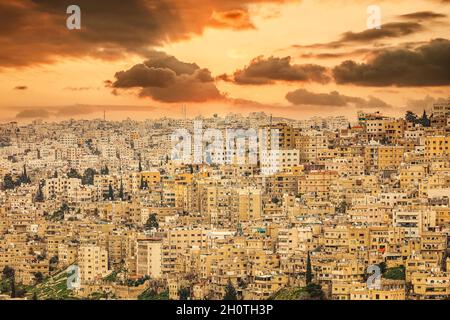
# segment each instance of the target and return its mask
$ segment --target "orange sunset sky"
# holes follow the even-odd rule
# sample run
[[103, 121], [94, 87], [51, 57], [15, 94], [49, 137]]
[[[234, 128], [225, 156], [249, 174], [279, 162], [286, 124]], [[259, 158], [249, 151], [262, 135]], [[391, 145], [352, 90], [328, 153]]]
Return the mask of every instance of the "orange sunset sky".
[[[39, 118], [50, 121], [72, 118], [95, 118], [106, 112], [108, 119], [165, 117], [182, 117], [181, 106], [186, 104], [189, 116], [261, 111], [275, 115], [300, 119], [312, 116], [345, 115], [354, 120], [357, 110], [380, 111], [389, 115], [399, 116], [410, 110], [420, 113], [434, 102], [449, 99], [450, 93], [450, 0], [378, 1], [350, 0], [130, 0], [126, 1], [112, 0], [0, 0], [0, 121], [29, 121]], [[81, 30], [67, 30], [66, 25], [66, 7], [76, 3], [81, 9]], [[381, 29], [367, 29], [368, 18], [367, 7], [373, 3], [381, 8]]]

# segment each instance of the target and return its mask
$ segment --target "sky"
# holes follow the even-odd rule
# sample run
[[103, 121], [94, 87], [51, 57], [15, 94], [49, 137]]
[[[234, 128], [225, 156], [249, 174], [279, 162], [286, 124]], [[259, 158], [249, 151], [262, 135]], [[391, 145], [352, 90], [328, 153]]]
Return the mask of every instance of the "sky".
[[[0, 121], [31, 121], [37, 119], [52, 121], [70, 118], [92, 118], [102, 116], [105, 110], [108, 119], [171, 117], [183, 117], [182, 106], [186, 106], [188, 116], [264, 111], [273, 115], [301, 119], [316, 116], [344, 115], [354, 119], [357, 110], [378, 111], [394, 116], [402, 116], [407, 109], [420, 113], [436, 102], [448, 101], [450, 94], [450, 0], [380, 1], [350, 0], [190, 0], [0, 0]], [[77, 4], [81, 10], [80, 29], [69, 30], [66, 25], [68, 5]], [[369, 5], [376, 5], [380, 11], [380, 29], [369, 29], [367, 23], [372, 16], [368, 11]]]

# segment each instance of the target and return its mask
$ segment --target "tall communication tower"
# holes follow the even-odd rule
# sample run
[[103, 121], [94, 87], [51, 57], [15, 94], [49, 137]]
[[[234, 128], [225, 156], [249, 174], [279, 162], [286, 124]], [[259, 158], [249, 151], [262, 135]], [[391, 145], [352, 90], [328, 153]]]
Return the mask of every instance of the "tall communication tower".
[[181, 109], [183, 118], [186, 122], [187, 116], [187, 109], [186, 105], [182, 105]]

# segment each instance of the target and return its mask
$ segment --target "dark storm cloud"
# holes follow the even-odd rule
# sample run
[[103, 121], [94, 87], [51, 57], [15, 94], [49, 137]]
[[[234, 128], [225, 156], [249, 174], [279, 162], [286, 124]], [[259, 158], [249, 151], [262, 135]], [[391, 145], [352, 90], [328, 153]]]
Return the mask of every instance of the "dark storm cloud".
[[107, 82], [107, 86], [111, 86], [116, 89], [139, 88], [139, 96], [144, 97], [150, 97], [156, 101], [167, 102], [202, 102], [210, 100], [215, 100], [224, 98], [215, 85], [213, 77], [208, 69], [201, 69], [196, 63], [186, 63], [179, 60], [162, 52], [152, 52], [148, 60], [143, 63], [134, 66], [128, 70], [115, 73], [115, 82]]
[[306, 105], [325, 106], [344, 107], [349, 105], [353, 105], [359, 108], [387, 108], [392, 107], [380, 99], [372, 96], [369, 96], [368, 100], [358, 97], [354, 97], [340, 94], [339, 92], [335, 91], [328, 93], [317, 93], [311, 92], [305, 89], [298, 89], [291, 92], [286, 93], [286, 99], [291, 103], [295, 105]]
[[352, 60], [348, 60], [335, 67], [333, 70], [334, 77], [337, 83], [344, 84], [354, 84], [364, 86], [441, 86], [450, 85], [450, 41], [443, 39], [436, 39], [425, 45], [414, 50], [400, 49], [383, 51], [377, 55], [370, 61], [366, 63], [358, 63]]
[[292, 48], [305, 49], [336, 49], [350, 44], [361, 43], [371, 43], [374, 41], [389, 38], [397, 38], [419, 32], [425, 29], [421, 24], [414, 22], [393, 22], [384, 24], [380, 29], [369, 29], [359, 32], [355, 32], [349, 31], [342, 34], [339, 40], [326, 43], [320, 43], [309, 45], [293, 45]]
[[117, 80], [114, 82], [113, 86], [117, 88], [147, 87], [166, 87], [175, 81], [176, 73], [169, 69], [155, 68], [148, 67], [144, 62], [144, 64], [140, 64], [133, 66], [130, 70], [117, 72], [115, 76]]
[[145, 63], [146, 66], [150, 68], [158, 68], [169, 69], [173, 71], [177, 75], [188, 74], [192, 74], [199, 69], [198, 65], [194, 63], [186, 63], [179, 60], [176, 57], [165, 54], [167, 53], [156, 51], [152, 51], [147, 54], [148, 59]]
[[333, 59], [346, 57], [347, 58], [354, 56], [358, 56], [370, 53], [372, 54], [375, 53], [381, 49], [379, 49], [360, 48], [356, 50], [336, 52], [337, 51], [332, 52], [314, 53], [310, 52], [306, 53], [303, 53], [298, 56], [301, 58], [306, 58], [327, 59]]
[[389, 23], [383, 24], [380, 29], [370, 29], [360, 32], [348, 32], [344, 33], [340, 41], [341, 42], [366, 42], [386, 38], [394, 38], [403, 36], [411, 34], [422, 30], [424, 28], [419, 23], [409, 22], [395, 22], [393, 23]]
[[445, 18], [446, 16], [445, 14], [433, 12], [434, 11], [418, 11], [420, 12], [415, 12], [407, 14], [400, 15], [399, 17], [404, 19], [419, 20], [431, 20], [439, 18]]
[[[196, 0], [77, 0], [74, 4], [73, 0], [13, 0], [9, 1], [0, 1], [0, 49], [0, 67], [24, 66], [39, 63], [52, 63], [60, 57], [82, 57], [87, 56], [105, 59], [116, 59], [130, 53], [145, 55], [152, 46], [160, 46], [166, 43], [188, 39], [203, 32], [206, 27], [244, 29], [252, 27], [247, 8], [249, 4], [266, 2], [273, 3], [287, 2], [290, 0], [204, 0], [200, 3]], [[70, 30], [66, 28], [67, 6], [77, 4], [81, 9], [81, 30]]]
[[252, 60], [249, 65], [245, 67], [241, 70], [237, 70], [232, 76], [224, 75], [220, 76], [219, 79], [227, 81], [233, 81], [238, 84], [247, 84], [256, 85], [269, 84], [276, 81], [301, 82], [313, 82], [326, 83], [330, 81], [326, 68], [322, 66], [313, 64], [292, 64], [290, 57], [279, 58], [275, 57], [263, 58], [265, 57], [259, 57]]

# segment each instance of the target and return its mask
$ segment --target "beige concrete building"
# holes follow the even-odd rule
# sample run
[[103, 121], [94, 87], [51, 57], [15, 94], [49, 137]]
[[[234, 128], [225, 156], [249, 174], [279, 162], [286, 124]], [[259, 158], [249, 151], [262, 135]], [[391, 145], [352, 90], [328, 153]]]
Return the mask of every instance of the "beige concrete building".
[[108, 275], [109, 272], [108, 267], [108, 254], [106, 250], [98, 246], [92, 245], [83, 245], [79, 247], [78, 254], [78, 263], [80, 275], [81, 282], [91, 282], [102, 278]]
[[148, 238], [144, 239], [138, 239], [136, 247], [137, 249], [136, 260], [137, 258], [136, 269], [136, 273], [138, 277], [149, 276], [152, 278], [160, 278], [162, 275], [162, 245], [163, 247], [162, 239]]

